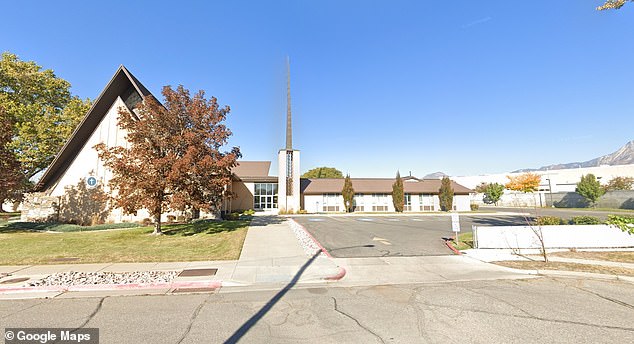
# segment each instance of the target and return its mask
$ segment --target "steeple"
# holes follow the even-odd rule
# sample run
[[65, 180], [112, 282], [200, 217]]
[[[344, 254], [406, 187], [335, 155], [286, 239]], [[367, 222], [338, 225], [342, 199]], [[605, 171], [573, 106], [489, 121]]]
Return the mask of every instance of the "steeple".
[[292, 132], [291, 111], [291, 107], [290, 84], [290, 59], [291, 58], [287, 57], [287, 108], [286, 131], [286, 150], [292, 150]]

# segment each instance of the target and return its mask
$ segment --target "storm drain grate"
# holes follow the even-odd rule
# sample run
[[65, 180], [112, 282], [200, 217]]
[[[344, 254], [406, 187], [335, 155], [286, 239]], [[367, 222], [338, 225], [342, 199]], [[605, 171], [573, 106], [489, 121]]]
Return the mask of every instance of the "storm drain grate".
[[0, 284], [10, 284], [24, 282], [29, 280], [31, 278], [26, 277], [22, 277], [20, 278], [15, 278], [9, 279], [2, 281], [0, 281]]
[[205, 269], [186, 269], [181, 272], [178, 276], [181, 277], [197, 277], [208, 276], [212, 276], [216, 275], [218, 269], [216, 268], [207, 268]]
[[218, 288], [206, 288], [203, 287], [199, 288], [179, 288], [175, 289], [170, 293], [205, 293], [216, 292]]

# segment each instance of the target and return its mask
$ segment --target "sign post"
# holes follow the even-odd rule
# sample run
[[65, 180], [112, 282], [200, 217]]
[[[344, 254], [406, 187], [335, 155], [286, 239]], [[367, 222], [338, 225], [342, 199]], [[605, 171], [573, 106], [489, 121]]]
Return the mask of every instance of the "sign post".
[[452, 213], [451, 216], [452, 228], [452, 232], [453, 230], [455, 237], [455, 241], [457, 245], [459, 243], [458, 238], [458, 234], [460, 231], [459, 214], [457, 213]]

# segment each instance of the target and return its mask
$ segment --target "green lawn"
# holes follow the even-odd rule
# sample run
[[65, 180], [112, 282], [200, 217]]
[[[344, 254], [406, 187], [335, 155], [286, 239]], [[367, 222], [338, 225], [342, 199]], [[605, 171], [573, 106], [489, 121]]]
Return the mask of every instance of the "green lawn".
[[473, 248], [473, 233], [471, 232], [467, 232], [459, 234], [458, 239], [459, 237], [459, 243], [455, 243], [455, 240], [454, 243], [454, 247], [459, 250], [464, 250]]
[[[238, 220], [236, 221], [202, 221], [190, 224], [172, 224], [163, 226], [164, 235], [158, 236], [151, 235], [153, 227], [139, 227], [127, 229], [57, 233], [48, 233], [11, 227], [6, 223], [0, 223], [0, 265], [52, 264], [67, 263], [134, 262], [185, 261], [216, 260], [233, 260], [239, 257], [250, 220]], [[62, 258], [79, 258], [66, 261]]]

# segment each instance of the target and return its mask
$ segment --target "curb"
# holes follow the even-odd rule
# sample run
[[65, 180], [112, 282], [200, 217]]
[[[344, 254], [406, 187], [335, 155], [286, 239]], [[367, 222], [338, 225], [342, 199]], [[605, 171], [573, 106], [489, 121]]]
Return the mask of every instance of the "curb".
[[146, 290], [161, 289], [165, 288], [170, 289], [210, 288], [218, 289], [222, 287], [222, 282], [218, 281], [191, 281], [187, 282], [158, 283], [142, 284], [135, 283], [131, 284], [110, 284], [88, 285], [62, 286], [20, 287], [12, 287], [0, 288], [0, 294], [9, 294], [35, 292], [60, 292], [99, 291], [128, 290]]
[[336, 275], [332, 276], [325, 277], [323, 278], [324, 280], [333, 281], [338, 281], [340, 280], [346, 275], [347, 271], [345, 268], [338, 266], [339, 271]]
[[534, 272], [539, 275], [543, 276], [558, 277], [564, 277], [577, 278], [582, 277], [594, 279], [621, 281], [630, 283], [634, 283], [634, 277], [630, 276], [604, 274], [585, 272], [572, 271], [556, 270], [528, 270]]
[[445, 240], [445, 244], [449, 247], [448, 248], [454, 252], [454, 254], [459, 255], [463, 255], [463, 253], [456, 249], [453, 245], [450, 240]]
[[328, 251], [308, 232], [303, 225], [299, 224], [298, 222], [291, 218], [287, 218], [291, 221], [305, 232], [310, 239], [315, 243], [328, 258], [332, 258], [332, 257]]

